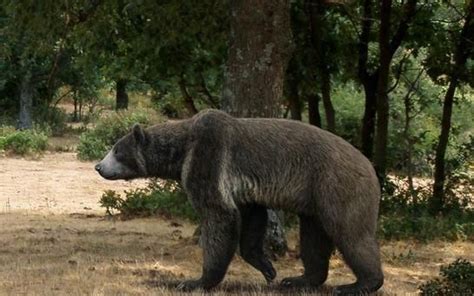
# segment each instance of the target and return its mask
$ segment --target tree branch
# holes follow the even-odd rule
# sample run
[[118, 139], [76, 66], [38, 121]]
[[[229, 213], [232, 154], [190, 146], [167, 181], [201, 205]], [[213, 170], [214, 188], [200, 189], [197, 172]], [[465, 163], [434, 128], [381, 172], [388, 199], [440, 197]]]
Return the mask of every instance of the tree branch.
[[417, 0], [408, 0], [405, 4], [403, 8], [404, 14], [400, 23], [390, 43], [390, 54], [393, 56], [396, 51], [405, 37], [408, 30], [408, 27], [413, 18], [416, 13]]
[[204, 77], [202, 73], [200, 73], [200, 83], [198, 88], [199, 92], [203, 94], [206, 98], [207, 103], [212, 107], [215, 108], [219, 108], [219, 106], [218, 99], [213, 96], [212, 95], [207, 87]]
[[186, 108], [190, 114], [191, 115], [198, 113], [198, 111], [195, 105], [192, 97], [188, 91], [184, 77], [184, 74], [181, 74], [181, 76], [178, 81], [178, 84], [183, 97], [183, 101], [185, 105]]
[[395, 73], [395, 80], [396, 78], [395, 84], [388, 89], [387, 92], [388, 93], [392, 92], [398, 85], [399, 84], [402, 71], [404, 63], [407, 61], [409, 56], [411, 55], [412, 51], [409, 51], [408, 53], [403, 56], [398, 65], [397, 69]]

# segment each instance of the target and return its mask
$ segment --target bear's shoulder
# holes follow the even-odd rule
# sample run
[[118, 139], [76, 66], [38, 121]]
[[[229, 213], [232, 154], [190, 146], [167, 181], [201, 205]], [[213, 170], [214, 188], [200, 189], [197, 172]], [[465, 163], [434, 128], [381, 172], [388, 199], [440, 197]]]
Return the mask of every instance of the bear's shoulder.
[[201, 111], [193, 117], [193, 130], [213, 130], [225, 128], [227, 126], [235, 125], [239, 122], [235, 118], [224, 112], [214, 109], [208, 109]]

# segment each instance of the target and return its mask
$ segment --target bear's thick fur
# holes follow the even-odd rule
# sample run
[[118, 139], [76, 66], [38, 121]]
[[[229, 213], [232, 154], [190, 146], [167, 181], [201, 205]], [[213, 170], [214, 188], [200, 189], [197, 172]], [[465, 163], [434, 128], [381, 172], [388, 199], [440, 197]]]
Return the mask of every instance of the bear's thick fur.
[[184, 282], [178, 287], [184, 290], [190, 290], [198, 288], [209, 289], [221, 282], [238, 246], [244, 260], [263, 273], [267, 281], [272, 281], [276, 275], [274, 268], [263, 252], [262, 243], [267, 221], [266, 208], [280, 209], [297, 213], [300, 219], [301, 256], [305, 270], [302, 276], [283, 279], [282, 284], [289, 287], [310, 286], [320, 286], [327, 279], [329, 259], [336, 246], [358, 279], [355, 283], [334, 288], [336, 294], [368, 293], [378, 290], [383, 283], [379, 249], [376, 239], [376, 228], [380, 195], [380, 187], [372, 165], [360, 152], [343, 139], [328, 132], [301, 122], [279, 119], [237, 119], [217, 110], [206, 110], [187, 120], [159, 124], [144, 130], [136, 124], [132, 132], [118, 141], [108, 155], [96, 166], [96, 170], [106, 179], [130, 179], [142, 177], [158, 177], [180, 181], [187, 193], [192, 204], [202, 217], [203, 256], [204, 260], [202, 277], [197, 280]]

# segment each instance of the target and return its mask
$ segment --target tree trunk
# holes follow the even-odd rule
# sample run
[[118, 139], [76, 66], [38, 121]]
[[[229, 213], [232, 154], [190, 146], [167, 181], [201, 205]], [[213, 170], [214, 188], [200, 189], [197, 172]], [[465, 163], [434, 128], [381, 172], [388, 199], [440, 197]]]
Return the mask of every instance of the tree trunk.
[[457, 85], [457, 79], [452, 79], [450, 83], [444, 99], [441, 129], [438, 144], [436, 149], [434, 181], [433, 190], [433, 195], [430, 201], [430, 210], [432, 214], [436, 214], [443, 209], [445, 196], [444, 188], [445, 178], [445, 154], [448, 143], [451, 124], [451, 120], [454, 97]]
[[[264, 0], [237, 0], [231, 2], [231, 29], [229, 53], [225, 71], [222, 101], [222, 109], [232, 115], [239, 117], [278, 117], [281, 113], [281, 103], [283, 95], [284, 81], [284, 76], [291, 50], [291, 34], [289, 8], [289, 0], [268, 1]], [[266, 237], [266, 249], [280, 254], [285, 252], [287, 247], [283, 229], [283, 224], [274, 213], [269, 213], [269, 220]]]
[[388, 139], [389, 107], [389, 102], [387, 93], [390, 67], [392, 56], [390, 50], [390, 28], [391, 24], [390, 20], [391, 16], [392, 0], [381, 0], [380, 16], [381, 22], [379, 36], [379, 52], [380, 50], [377, 90], [377, 122], [375, 144], [374, 166], [378, 173], [379, 177], [385, 178], [386, 166], [386, 151]]
[[288, 83], [288, 98], [289, 108], [291, 115], [291, 119], [301, 121], [302, 119], [302, 109], [301, 102], [298, 91], [298, 82], [293, 80], [289, 80]]
[[73, 94], [74, 111], [73, 114], [73, 122], [77, 122], [79, 121], [78, 110], [78, 97], [75, 91]]
[[19, 97], [20, 107], [19, 114], [18, 129], [31, 129], [33, 126], [32, 117], [33, 95], [34, 90], [33, 85], [31, 79], [31, 75], [28, 73], [24, 75], [19, 87]]
[[406, 144], [406, 150], [407, 148], [406, 155], [407, 161], [406, 165], [407, 169], [408, 189], [408, 193], [413, 200], [413, 204], [417, 205], [418, 201], [417, 197], [415, 194], [413, 179], [413, 140], [410, 135], [411, 113], [412, 105], [410, 92], [412, 91], [410, 90], [404, 98], [405, 116], [405, 121], [403, 133]]
[[127, 109], [128, 107], [129, 99], [126, 88], [128, 83], [128, 81], [124, 79], [118, 79], [116, 82], [116, 110]]
[[331, 98], [331, 86], [330, 75], [329, 71], [323, 71], [321, 72], [322, 86], [322, 90], [321, 88], [323, 102], [326, 118], [327, 125], [326, 129], [329, 131], [334, 133], [336, 128], [335, 117], [335, 110], [332, 103]]
[[[364, 87], [365, 95], [365, 107], [361, 131], [361, 149], [365, 156], [372, 160], [375, 128], [376, 110], [381, 108], [382, 117], [386, 116], [382, 113], [387, 113], [386, 118], [387, 122], [384, 123], [385, 119], [381, 119], [381, 128], [382, 134], [378, 141], [380, 146], [387, 141], [383, 139], [384, 124], [388, 125], [388, 97], [382, 99], [383, 106], [377, 108], [377, 96], [384, 94], [378, 90], [385, 89], [385, 94], [388, 86], [377, 86], [380, 79], [383, 81], [388, 78], [383, 77], [379, 78], [379, 72], [381, 67], [387, 67], [379, 64], [374, 72], [369, 73], [368, 68], [368, 58], [369, 54], [368, 45], [370, 41], [370, 37], [371, 29], [374, 18], [372, 14], [373, 0], [364, 0], [363, 5], [362, 30], [360, 36], [358, 47], [358, 77]], [[383, 60], [387, 62], [389, 68], [393, 55], [400, 46], [407, 33], [408, 26], [416, 12], [416, 6], [417, 0], [407, 0], [403, 6], [403, 14], [402, 19], [397, 28], [392, 39], [390, 41], [390, 21], [388, 17], [390, 16], [390, 9], [386, 9], [388, 2], [391, 8], [391, 1], [381, 0], [381, 4], [386, 7], [380, 12], [386, 14], [380, 18], [385, 24], [381, 26], [380, 37], [383, 37], [383, 53], [381, 47], [381, 53], [384, 57], [380, 57], [379, 61]], [[385, 148], [378, 148], [379, 157], [383, 154], [383, 158], [378, 159], [385, 167]], [[385, 73], [382, 75], [389, 75]]]
[[451, 124], [452, 109], [453, 107], [455, 91], [459, 82], [459, 76], [465, 67], [468, 56], [473, 52], [472, 46], [470, 43], [474, 38], [474, 21], [473, 17], [474, 13], [474, 3], [472, 0], [467, 9], [467, 16], [459, 38], [459, 42], [455, 50], [454, 58], [455, 63], [450, 76], [451, 79], [444, 100], [441, 127], [441, 131], [438, 144], [436, 149], [434, 181], [433, 188], [433, 195], [430, 201], [429, 209], [432, 214], [435, 214], [443, 210], [445, 199], [444, 185], [446, 176], [445, 175], [445, 154], [448, 143]]
[[291, 118], [293, 120], [297, 120], [301, 121], [302, 119], [302, 114], [300, 100], [298, 95], [293, 96], [289, 97], [289, 103]]
[[308, 97], [308, 107], [309, 123], [318, 127], [321, 127], [321, 118], [319, 110], [319, 105], [320, 97], [317, 95], [312, 95]]
[[364, 113], [362, 121], [361, 136], [361, 148], [363, 153], [367, 158], [371, 159], [373, 154], [373, 147], [375, 128], [376, 107], [377, 89], [377, 75], [371, 75], [363, 85], [364, 86], [365, 100]]
[[324, 1], [320, 0], [308, 0], [305, 7], [309, 16], [311, 36], [311, 41], [316, 53], [317, 68], [318, 74], [321, 80], [321, 92], [326, 119], [327, 126], [326, 129], [332, 132], [335, 132], [335, 110], [331, 101], [331, 77], [330, 70], [328, 65], [327, 50], [324, 46], [322, 39], [323, 30], [321, 29], [324, 24], [322, 19], [323, 19], [326, 7]]
[[242, 117], [280, 117], [280, 106], [283, 93], [285, 71], [290, 54], [291, 36], [289, 10], [289, 0], [268, 1], [264, 0], [237, 0], [231, 2], [231, 33], [228, 59], [226, 65], [222, 102], [222, 109], [232, 115]]

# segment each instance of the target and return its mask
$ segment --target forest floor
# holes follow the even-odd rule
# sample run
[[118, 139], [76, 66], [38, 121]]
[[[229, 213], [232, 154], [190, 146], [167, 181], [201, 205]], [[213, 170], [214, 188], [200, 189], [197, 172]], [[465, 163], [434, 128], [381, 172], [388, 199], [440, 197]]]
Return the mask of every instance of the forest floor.
[[[0, 156], [0, 295], [77, 295], [88, 294], [101, 295], [130, 294], [181, 295], [172, 289], [178, 281], [199, 276], [202, 262], [201, 251], [192, 235], [196, 226], [185, 221], [160, 217], [135, 219], [124, 221], [106, 217], [104, 209], [100, 208], [98, 202], [103, 191], [109, 188], [118, 191], [145, 186], [145, 181], [124, 182], [103, 180], [94, 172], [92, 162], [82, 162], [77, 160], [73, 152], [63, 153], [48, 153], [39, 159], [30, 159]], [[448, 263], [461, 256], [474, 262], [474, 244], [469, 242], [438, 242], [423, 243], [412, 241], [382, 241], [381, 245], [386, 279], [383, 291], [384, 295], [416, 293], [419, 284], [438, 275], [440, 265]], [[293, 291], [283, 291], [275, 283], [268, 286], [260, 274], [236, 256], [233, 261], [223, 284], [213, 291], [216, 295], [233, 294], [256, 295], [302, 295]], [[284, 277], [301, 273], [302, 267], [296, 252], [296, 230], [289, 231], [290, 254], [273, 262], [278, 273], [277, 282]], [[320, 292], [330, 292], [332, 286], [353, 281], [353, 277], [337, 253], [331, 260], [330, 275], [326, 285]]]

